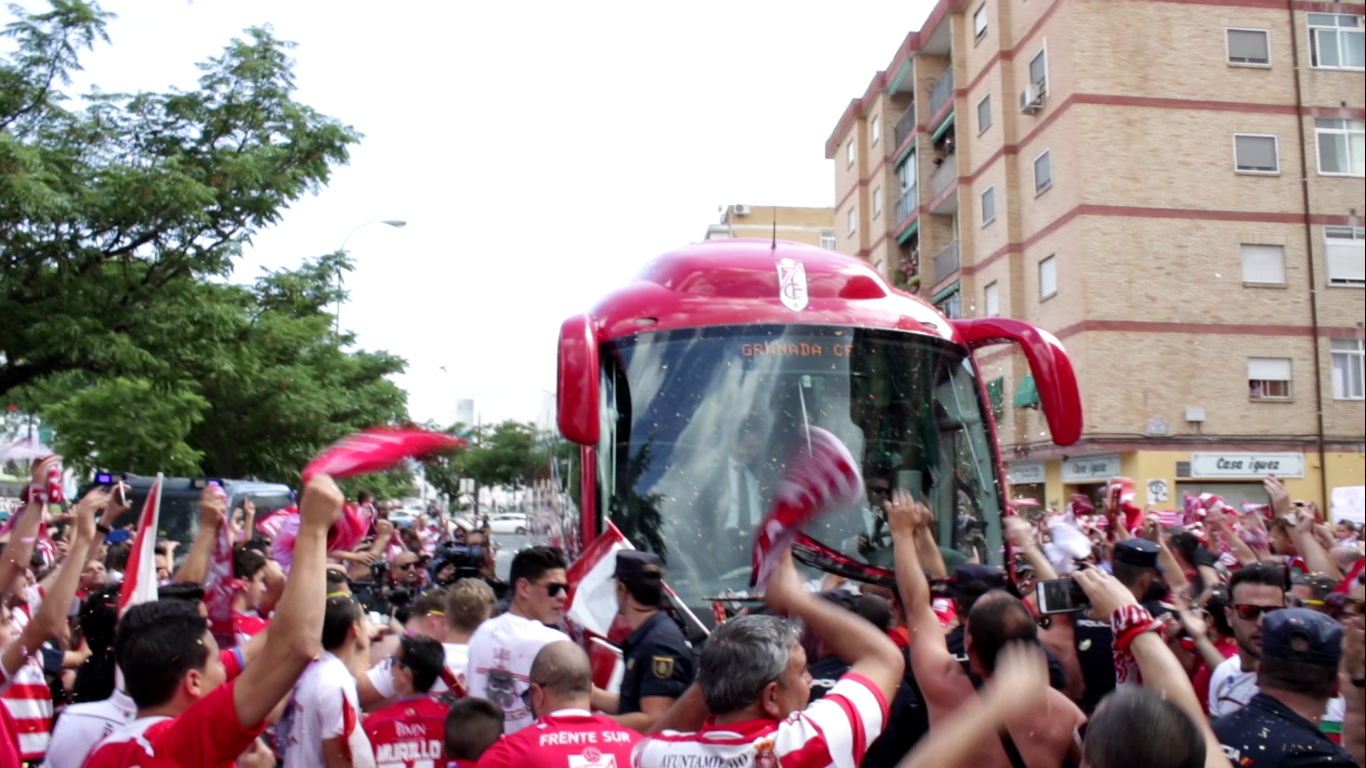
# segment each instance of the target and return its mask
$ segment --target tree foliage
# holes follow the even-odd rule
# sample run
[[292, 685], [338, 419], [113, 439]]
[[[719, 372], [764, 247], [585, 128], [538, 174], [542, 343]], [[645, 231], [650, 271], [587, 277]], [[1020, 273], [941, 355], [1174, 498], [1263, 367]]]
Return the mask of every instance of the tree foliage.
[[[196, 339], [160, 350], [166, 365], [142, 377], [105, 377], [83, 372], [71, 372], [24, 389], [22, 403], [54, 425], [58, 450], [75, 464], [121, 471], [183, 473], [227, 477], [250, 477], [295, 483], [303, 466], [324, 447], [346, 435], [374, 425], [406, 421], [406, 394], [385, 377], [403, 371], [404, 360], [383, 352], [347, 351], [333, 333], [327, 308], [338, 294], [331, 277], [345, 258], [338, 254], [307, 262], [298, 270], [266, 272], [251, 286], [208, 283], [197, 285]], [[401, 470], [386, 482], [395, 489], [411, 488], [411, 471]]]
[[[80, 68], [80, 54], [104, 40], [108, 14], [87, 0], [50, 0], [50, 10], [32, 14], [11, 6], [16, 18], [3, 30], [13, 52], [0, 59], [0, 329], [0, 393], [66, 373], [165, 381], [179, 375], [167, 350], [203, 337], [203, 325], [227, 310], [220, 300], [201, 306], [207, 294], [234, 289], [206, 283], [225, 276], [254, 232], [277, 221], [287, 204], [325, 185], [335, 164], [344, 163], [359, 133], [293, 99], [292, 45], [274, 38], [269, 28], [254, 28], [203, 64], [197, 90], [126, 94], [91, 92], [74, 102], [61, 89]], [[205, 417], [195, 428], [212, 433], [219, 420]]]

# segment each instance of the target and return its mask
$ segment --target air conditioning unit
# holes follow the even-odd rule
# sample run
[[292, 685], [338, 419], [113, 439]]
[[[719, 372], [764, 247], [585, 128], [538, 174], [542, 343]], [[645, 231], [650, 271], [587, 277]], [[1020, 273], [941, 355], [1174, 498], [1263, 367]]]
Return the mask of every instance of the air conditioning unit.
[[1044, 93], [1042, 85], [1034, 83], [1030, 83], [1020, 94], [1020, 111], [1023, 113], [1035, 113], [1043, 108]]
[[750, 212], [750, 208], [748, 205], [736, 204], [733, 208], [734, 215], [741, 216], [747, 216]]

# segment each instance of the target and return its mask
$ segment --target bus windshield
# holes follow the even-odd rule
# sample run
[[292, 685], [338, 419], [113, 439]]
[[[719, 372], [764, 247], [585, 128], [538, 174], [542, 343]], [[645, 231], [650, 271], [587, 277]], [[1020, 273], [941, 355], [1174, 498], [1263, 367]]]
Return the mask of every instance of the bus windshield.
[[935, 514], [934, 533], [950, 569], [967, 559], [1000, 563], [1002, 494], [997, 476], [995, 447], [987, 428], [974, 367], [965, 349], [928, 335], [895, 331], [808, 325], [743, 325], [640, 334], [606, 342], [602, 348], [602, 434], [597, 461], [599, 505], [636, 547], [657, 553], [666, 564], [668, 582], [687, 605], [701, 605], [729, 590], [746, 590], [750, 574], [750, 549], [758, 522], [770, 511], [775, 483], [813, 425], [839, 436], [861, 465], [867, 492], [857, 503], [821, 516], [803, 530], [825, 547], [869, 565], [892, 568], [891, 539], [882, 505], [897, 488], [929, 503]]

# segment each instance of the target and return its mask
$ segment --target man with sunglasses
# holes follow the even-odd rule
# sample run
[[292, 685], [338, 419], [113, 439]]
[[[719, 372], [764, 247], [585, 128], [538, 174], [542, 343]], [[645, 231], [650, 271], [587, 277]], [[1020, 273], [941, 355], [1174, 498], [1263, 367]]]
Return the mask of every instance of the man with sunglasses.
[[522, 696], [529, 688], [531, 665], [537, 654], [548, 644], [569, 639], [567, 635], [553, 627], [559, 624], [567, 597], [566, 560], [560, 548], [537, 545], [519, 552], [512, 561], [509, 578], [512, 598], [508, 611], [480, 625], [469, 641], [469, 663], [466, 675], [470, 695], [490, 700], [502, 708], [505, 715], [504, 734], [513, 734], [532, 723], [536, 717]]
[[428, 696], [445, 668], [445, 653], [441, 643], [434, 639], [420, 635], [403, 636], [387, 667], [392, 680], [390, 684], [399, 698], [393, 704], [366, 717], [364, 727], [378, 764], [395, 768], [417, 768], [423, 766], [444, 765], [444, 739], [446, 715], [449, 707], [434, 700]]
[[1225, 610], [1238, 645], [1238, 653], [1215, 668], [1210, 678], [1208, 708], [1212, 721], [1242, 709], [1258, 692], [1256, 667], [1261, 657], [1261, 631], [1264, 614], [1286, 608], [1287, 570], [1283, 565], [1267, 562], [1260, 562], [1239, 569], [1233, 574], [1229, 588], [1230, 604]]

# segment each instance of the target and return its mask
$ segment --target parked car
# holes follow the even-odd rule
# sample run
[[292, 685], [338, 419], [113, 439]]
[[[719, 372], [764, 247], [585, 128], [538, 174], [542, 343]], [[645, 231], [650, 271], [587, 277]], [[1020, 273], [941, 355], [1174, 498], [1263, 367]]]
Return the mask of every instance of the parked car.
[[[198, 500], [209, 478], [185, 478], [165, 477], [163, 485], [159, 516], [159, 537], [187, 544], [192, 541], [199, 528]], [[289, 487], [282, 484], [248, 480], [220, 479], [221, 483], [229, 497], [228, 512], [240, 507], [248, 497], [255, 503], [257, 520], [277, 509], [295, 505], [294, 495]], [[115, 522], [115, 527], [136, 523], [155, 477], [130, 474], [118, 476], [131, 487], [132, 508]], [[81, 487], [81, 495], [97, 485], [92, 483]]]
[[528, 528], [527, 515], [520, 513], [501, 513], [490, 517], [490, 527], [492, 532], [496, 534], [526, 535]]

